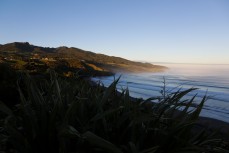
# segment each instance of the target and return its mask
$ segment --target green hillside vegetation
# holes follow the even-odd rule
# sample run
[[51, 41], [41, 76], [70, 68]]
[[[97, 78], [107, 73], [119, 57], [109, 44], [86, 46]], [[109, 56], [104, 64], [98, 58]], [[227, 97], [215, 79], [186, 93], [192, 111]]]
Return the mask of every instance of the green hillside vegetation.
[[[80, 49], [76, 48], [61, 47], [55, 48], [48, 48], [31, 45], [27, 43], [14, 42], [16, 43], [11, 43], [0, 46], [0, 60], [5, 62], [9, 62], [16, 61], [16, 68], [23, 68], [23, 66], [27, 64], [19, 62], [17, 61], [22, 61], [27, 63], [30, 65], [32, 61], [34, 63], [31, 65], [38, 65], [37, 62], [42, 63], [48, 67], [54, 68], [56, 67], [63, 66], [63, 64], [71, 69], [85, 69], [85, 64], [95, 70], [99, 75], [99, 72], [97, 71], [110, 72], [156, 72], [165, 70], [166, 68], [162, 66], [154, 65], [147, 63], [136, 62], [128, 60], [118, 57], [109, 56], [101, 54], [98, 54]], [[31, 68], [32, 66], [28, 66]]]

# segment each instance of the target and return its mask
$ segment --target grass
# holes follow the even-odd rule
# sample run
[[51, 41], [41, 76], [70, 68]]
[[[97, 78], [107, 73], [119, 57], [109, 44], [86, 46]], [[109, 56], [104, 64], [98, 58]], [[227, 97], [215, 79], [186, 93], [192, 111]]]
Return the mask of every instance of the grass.
[[[227, 150], [220, 147], [221, 140], [212, 138], [205, 130], [192, 132], [198, 118], [204, 103], [206, 100], [206, 96], [200, 101], [198, 105], [192, 105], [195, 100], [195, 96], [191, 99], [184, 99], [184, 96], [195, 89], [190, 89], [183, 91], [179, 91], [169, 94], [163, 94], [163, 98], [158, 99], [157, 97], [145, 100], [141, 99], [131, 100], [128, 89], [124, 90], [120, 93], [117, 92], [116, 87], [119, 79], [115, 80], [107, 89], [99, 85], [92, 87], [88, 82], [77, 77], [73, 78], [65, 78], [59, 77], [52, 71], [49, 79], [37, 80], [28, 75], [23, 75], [21, 80], [18, 81], [18, 88], [20, 96], [20, 104], [16, 105], [12, 108], [8, 108], [3, 102], [0, 102], [0, 141], [0, 151], [16, 153], [38, 153], [42, 152], [57, 153], [85, 153], [89, 152], [98, 153], [175, 153], [224, 152], [228, 152]], [[159, 101], [159, 103], [154, 103], [154, 101]]]

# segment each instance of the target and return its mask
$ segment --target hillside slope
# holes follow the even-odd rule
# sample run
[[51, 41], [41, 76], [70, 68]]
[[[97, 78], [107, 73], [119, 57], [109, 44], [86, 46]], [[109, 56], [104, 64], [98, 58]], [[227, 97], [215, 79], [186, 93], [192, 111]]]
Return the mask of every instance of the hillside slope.
[[15, 42], [13, 43], [9, 43], [4, 45], [0, 45], [0, 60], [7, 59], [16, 60], [21, 59], [25, 60], [30, 59], [34, 59], [39, 60], [49, 65], [55, 65], [60, 62], [65, 63], [70, 67], [81, 68], [85, 68], [85, 66], [90, 67], [95, 70], [103, 71], [118, 72], [155, 72], [162, 71], [166, 69], [166, 67], [155, 65], [148, 63], [144, 63], [131, 61], [120, 57], [108, 56], [103, 54], [99, 54], [77, 48], [71, 47], [72, 48], [65, 47], [51, 48], [32, 45], [27, 42], [23, 43], [19, 42]]

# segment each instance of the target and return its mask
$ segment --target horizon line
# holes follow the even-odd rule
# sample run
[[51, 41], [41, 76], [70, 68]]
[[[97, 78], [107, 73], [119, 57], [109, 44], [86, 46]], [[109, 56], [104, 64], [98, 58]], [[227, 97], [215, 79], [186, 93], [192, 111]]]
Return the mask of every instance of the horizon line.
[[134, 61], [141, 62], [142, 62], [154, 64], [185, 64], [200, 65], [229, 65], [229, 64], [225, 63], [189, 63], [179, 62], [181, 63], [177, 62], [152, 62], [141, 60], [136, 60]]

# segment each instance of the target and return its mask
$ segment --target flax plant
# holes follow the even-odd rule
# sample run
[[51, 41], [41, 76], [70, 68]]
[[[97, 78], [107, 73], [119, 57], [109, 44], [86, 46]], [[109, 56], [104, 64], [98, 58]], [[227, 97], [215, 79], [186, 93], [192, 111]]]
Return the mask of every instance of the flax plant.
[[103, 153], [107, 152], [112, 153], [177, 153], [182, 152], [186, 153], [211, 152], [228, 152], [216, 145], [222, 141], [213, 138], [203, 130], [199, 132], [193, 130], [202, 108], [207, 97], [205, 95], [200, 102], [196, 105], [195, 96], [190, 99], [185, 99], [184, 96], [196, 89], [194, 88], [183, 91], [179, 90], [176, 92], [168, 94], [164, 93], [163, 98], [155, 97], [146, 100], [140, 99], [134, 99], [130, 97], [128, 88], [120, 93], [117, 91], [116, 86], [120, 78], [114, 81], [110, 86], [106, 88], [100, 85], [91, 86], [88, 82], [79, 78], [66, 78], [58, 77], [53, 71], [48, 79], [44, 79], [36, 80], [28, 75], [24, 75], [22, 80], [18, 82], [18, 88], [21, 103], [12, 108], [8, 108], [3, 102], [0, 102], [0, 114], [1, 118], [0, 123], [0, 136], [1, 140], [0, 147], [1, 151], [5, 152], [30, 153], [39, 153], [43, 152], [56, 153], [84, 153], [88, 152]]

